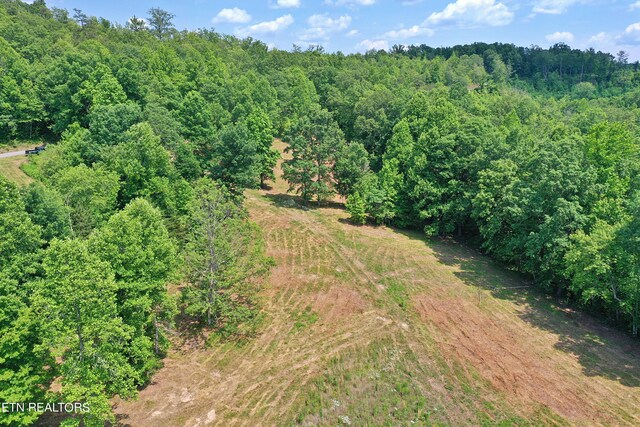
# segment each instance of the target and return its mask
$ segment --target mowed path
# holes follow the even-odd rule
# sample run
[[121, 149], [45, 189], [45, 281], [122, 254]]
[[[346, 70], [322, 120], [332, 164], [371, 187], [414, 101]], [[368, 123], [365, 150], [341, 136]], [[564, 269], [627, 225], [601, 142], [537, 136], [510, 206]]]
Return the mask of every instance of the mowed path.
[[[416, 420], [416, 424], [432, 422], [452, 425], [505, 424], [640, 425], [640, 347], [623, 334], [611, 330], [585, 316], [557, 307], [531, 290], [520, 276], [507, 272], [474, 251], [452, 242], [426, 240], [418, 233], [406, 233], [384, 227], [352, 226], [340, 206], [304, 209], [286, 194], [286, 185], [280, 179], [270, 191], [248, 191], [247, 202], [252, 218], [263, 228], [269, 253], [277, 262], [261, 294], [265, 325], [258, 337], [241, 347], [225, 344], [208, 349], [173, 351], [137, 401], [118, 402], [117, 412], [123, 426], [178, 426], [335, 425], [350, 422], [354, 425], [404, 425], [398, 403], [420, 396], [430, 417]], [[306, 322], [302, 313], [313, 313], [316, 317]]]
[[0, 175], [21, 186], [27, 185], [33, 181], [32, 178], [25, 174], [20, 168], [22, 164], [27, 162], [27, 158], [22, 151], [22, 155], [4, 157], [0, 153]]

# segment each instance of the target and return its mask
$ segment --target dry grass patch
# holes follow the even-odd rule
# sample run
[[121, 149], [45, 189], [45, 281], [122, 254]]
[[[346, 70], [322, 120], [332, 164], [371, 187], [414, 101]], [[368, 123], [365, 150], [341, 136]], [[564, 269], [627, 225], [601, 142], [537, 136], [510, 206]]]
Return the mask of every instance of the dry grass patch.
[[24, 173], [20, 167], [20, 166], [28, 161], [27, 156], [15, 156], [17, 157], [0, 158], [0, 175], [1, 175], [20, 186], [24, 186], [34, 181], [33, 179]]
[[420, 233], [402, 232], [387, 227], [353, 226], [346, 221], [347, 215], [338, 205], [306, 210], [286, 192], [287, 185], [279, 179], [271, 189], [247, 192], [247, 204], [252, 218], [263, 228], [269, 254], [277, 263], [262, 291], [264, 326], [257, 338], [242, 345], [223, 343], [185, 353], [174, 351], [136, 402], [117, 402], [123, 423], [135, 426], [171, 426], [350, 425], [640, 425], [640, 345], [584, 316], [565, 311], [532, 291], [521, 277], [498, 266], [476, 252], [453, 242], [424, 239]]

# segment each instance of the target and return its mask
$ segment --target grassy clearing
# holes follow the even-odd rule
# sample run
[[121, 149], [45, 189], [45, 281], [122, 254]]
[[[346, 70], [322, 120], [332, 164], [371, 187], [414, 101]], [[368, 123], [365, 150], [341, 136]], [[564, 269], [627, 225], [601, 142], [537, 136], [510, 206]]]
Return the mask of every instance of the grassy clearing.
[[0, 158], [0, 175], [1, 175], [20, 186], [26, 186], [34, 180], [26, 174], [20, 167], [27, 162], [26, 156], [15, 156], [17, 157], [4, 158]]
[[394, 425], [420, 422], [425, 423], [431, 421], [431, 415], [443, 409], [429, 403], [420, 390], [419, 384], [414, 381], [411, 374], [416, 369], [420, 369], [412, 355], [408, 355], [392, 340], [375, 341], [365, 348], [343, 354], [330, 360], [327, 365], [326, 372], [314, 380], [311, 388], [304, 397], [304, 403], [292, 423], [304, 425], [337, 425], [354, 423], [359, 426], [364, 419], [371, 425]]
[[[326, 372], [314, 380], [310, 389], [304, 397], [304, 403], [295, 417], [287, 425], [367, 425], [386, 426], [409, 425], [460, 425], [448, 404], [426, 392], [423, 379], [437, 377], [438, 373], [421, 364], [417, 357], [403, 343], [387, 339], [373, 342], [359, 351], [349, 352], [329, 361]], [[473, 388], [466, 386], [465, 394], [456, 403], [460, 405], [479, 405], [473, 417], [463, 424], [494, 426], [499, 425], [539, 425], [545, 418], [536, 414], [528, 420], [512, 413], [506, 413], [497, 405], [475, 394]]]
[[452, 242], [426, 239], [419, 233], [402, 232], [384, 227], [352, 226], [339, 205], [306, 210], [286, 193], [286, 184], [279, 180], [270, 191], [248, 191], [247, 202], [252, 218], [262, 226], [269, 253], [277, 262], [262, 293], [264, 322], [258, 338], [242, 345], [214, 344], [212, 348], [173, 353], [136, 402], [118, 402], [118, 411], [131, 426], [176, 425], [221, 425], [228, 426], [277, 425], [392, 425], [640, 425], [640, 386], [639, 347], [624, 336], [575, 313], [569, 313], [525, 287], [527, 282], [472, 250]]

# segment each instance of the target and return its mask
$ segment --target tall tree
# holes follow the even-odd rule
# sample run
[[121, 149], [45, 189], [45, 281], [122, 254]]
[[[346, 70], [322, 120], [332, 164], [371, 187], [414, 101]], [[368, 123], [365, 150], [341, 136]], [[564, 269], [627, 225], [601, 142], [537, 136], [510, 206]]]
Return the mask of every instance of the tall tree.
[[245, 188], [257, 188], [260, 183], [260, 178], [263, 168], [262, 159], [258, 151], [258, 143], [253, 137], [244, 123], [225, 126], [218, 135], [213, 147], [213, 154], [209, 169], [212, 177], [224, 183], [232, 192], [239, 193]]
[[141, 18], [139, 18], [134, 15], [127, 22], [126, 27], [131, 30], [137, 32], [142, 31], [147, 29], [147, 24], [145, 20]]
[[230, 331], [234, 330], [238, 323], [252, 316], [251, 294], [246, 287], [249, 279], [263, 272], [267, 264], [264, 252], [264, 244], [256, 226], [248, 221], [245, 212], [239, 207], [231, 194], [223, 187], [208, 179], [202, 179], [196, 182], [196, 196], [190, 207], [190, 215], [191, 227], [186, 248], [186, 256], [185, 263], [189, 285], [183, 293], [187, 313], [198, 317], [207, 325]]
[[301, 117], [291, 128], [284, 139], [289, 145], [285, 151], [291, 153], [292, 158], [284, 161], [283, 166], [284, 172], [283, 176], [290, 184], [289, 191], [296, 191], [302, 198], [305, 203], [315, 198], [318, 203], [329, 198], [334, 192], [334, 181], [332, 170], [337, 154], [345, 144], [343, 133], [328, 111], [318, 108], [314, 108], [306, 115]]
[[120, 187], [117, 174], [101, 169], [93, 169], [83, 165], [65, 169], [58, 173], [53, 181], [56, 188], [62, 196], [66, 204], [71, 210], [72, 231], [74, 235], [82, 237], [86, 236], [95, 228], [103, 224], [115, 210], [118, 192]]
[[[33, 287], [30, 282], [37, 271], [40, 258], [41, 229], [30, 220], [17, 188], [2, 177], [0, 177], [0, 251], [0, 399], [4, 402], [45, 401], [45, 392], [56, 373], [52, 368], [53, 362], [47, 347], [43, 344], [40, 321], [31, 308]], [[4, 414], [0, 419], [0, 426], [27, 425], [34, 422], [39, 414], [14, 412]]]
[[175, 15], [162, 9], [154, 7], [154, 8], [149, 9], [148, 14], [149, 12], [148, 23], [150, 28], [153, 34], [160, 39], [164, 39], [168, 37], [171, 33], [174, 28], [172, 21]]
[[263, 187], [266, 181], [275, 179], [274, 169], [280, 156], [279, 152], [272, 147], [273, 143], [273, 133], [274, 131], [271, 120], [267, 114], [262, 109], [258, 108], [253, 111], [246, 119], [246, 123], [250, 136], [257, 144], [256, 148], [257, 154], [260, 159], [260, 183]]
[[139, 384], [136, 373], [129, 363], [126, 350], [131, 331], [117, 315], [116, 288], [111, 267], [92, 253], [84, 240], [54, 240], [46, 252], [43, 263], [44, 279], [38, 283], [34, 298], [34, 309], [43, 322], [43, 332], [45, 340], [58, 358], [61, 381], [60, 399], [64, 401], [89, 403], [91, 410], [69, 421], [77, 425], [82, 420], [88, 425], [102, 425], [105, 421], [115, 423], [109, 399], [114, 393], [124, 397], [133, 397], [136, 392], [135, 384]]
[[49, 241], [56, 237], [61, 238], [69, 237], [71, 234], [71, 212], [69, 206], [65, 205], [63, 197], [54, 189], [39, 183], [32, 183], [25, 191], [23, 196], [26, 210], [30, 217], [33, 223], [42, 227], [42, 236], [45, 241]]
[[195, 91], [190, 91], [184, 98], [177, 111], [177, 117], [182, 126], [181, 132], [184, 137], [196, 143], [200, 144], [203, 155], [207, 155], [207, 150], [206, 143], [210, 143], [213, 138], [215, 130], [213, 116], [211, 112], [210, 107], [200, 93]]
[[140, 374], [142, 379], [146, 380], [151, 372], [158, 367], [157, 357], [168, 343], [164, 332], [171, 323], [171, 318], [174, 313], [173, 302], [167, 292], [166, 286], [177, 266], [177, 251], [163, 222], [161, 212], [144, 199], [135, 199], [121, 211], [112, 216], [106, 224], [91, 236], [89, 245], [101, 260], [110, 263], [115, 273], [118, 313], [125, 323], [135, 329], [130, 344], [132, 351], [131, 357], [133, 365]]
[[146, 123], [140, 123], [131, 127], [123, 136], [123, 142], [116, 146], [105, 156], [108, 167], [119, 175], [122, 184], [120, 189], [119, 200], [121, 207], [137, 197], [149, 197], [154, 199], [163, 197], [162, 188], [174, 171], [171, 162], [169, 152], [161, 145], [159, 137], [155, 135], [150, 125]]
[[359, 180], [365, 175], [369, 169], [369, 154], [362, 143], [352, 142], [349, 144], [345, 144], [337, 154], [334, 165], [333, 174], [336, 182], [335, 186], [336, 190], [341, 196], [345, 197], [351, 194]]
[[82, 10], [75, 8], [73, 9], [74, 13], [73, 18], [83, 29], [85, 26], [89, 22], [89, 18]]

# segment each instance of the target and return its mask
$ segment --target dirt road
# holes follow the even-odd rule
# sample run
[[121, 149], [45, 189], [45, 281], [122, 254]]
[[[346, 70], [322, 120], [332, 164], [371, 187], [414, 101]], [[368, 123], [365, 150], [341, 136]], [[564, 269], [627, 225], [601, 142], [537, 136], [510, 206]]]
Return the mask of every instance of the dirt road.
[[25, 155], [25, 150], [20, 150], [22, 151], [17, 151], [2, 153], [0, 153], [0, 158], [7, 158]]

